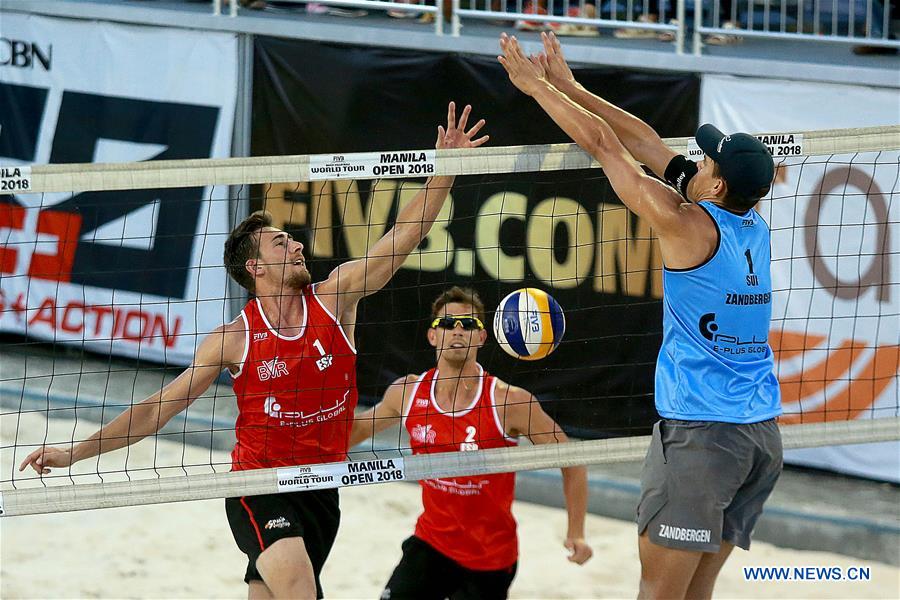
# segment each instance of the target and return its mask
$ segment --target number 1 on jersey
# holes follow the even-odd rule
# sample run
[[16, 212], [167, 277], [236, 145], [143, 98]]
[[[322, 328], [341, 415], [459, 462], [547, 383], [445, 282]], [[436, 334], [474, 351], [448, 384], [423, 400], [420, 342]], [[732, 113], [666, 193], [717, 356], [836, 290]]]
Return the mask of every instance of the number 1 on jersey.
[[333, 362], [333, 356], [330, 354], [326, 354], [324, 348], [319, 339], [316, 339], [312, 345], [320, 352], [321, 358], [316, 361], [316, 365], [320, 371], [323, 371], [329, 367], [330, 367]]
[[752, 256], [749, 248], [747, 248], [744, 254], [746, 258], [748, 265], [749, 273], [746, 277], [746, 284], [749, 286], [757, 286], [759, 282], [758, 281], [758, 275], [754, 274], [753, 263]]

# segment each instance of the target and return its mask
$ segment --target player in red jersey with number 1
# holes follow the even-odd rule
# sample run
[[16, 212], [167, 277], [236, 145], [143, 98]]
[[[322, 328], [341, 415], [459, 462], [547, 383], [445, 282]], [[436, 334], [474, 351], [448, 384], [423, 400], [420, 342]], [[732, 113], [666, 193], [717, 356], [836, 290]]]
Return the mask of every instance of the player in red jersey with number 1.
[[[535, 444], [568, 442], [567, 437], [528, 391], [510, 385], [485, 372], [477, 362], [477, 351], [486, 341], [483, 304], [474, 290], [454, 286], [440, 295], [433, 304], [428, 340], [437, 352], [437, 366], [420, 375], [410, 375], [397, 379], [387, 390], [380, 404], [358, 416], [353, 425], [351, 447], [399, 421], [409, 434], [413, 454], [479, 450], [517, 445], [516, 437], [525, 435]], [[512, 514], [515, 480], [514, 472], [476, 476], [421, 480], [423, 508], [412, 536], [402, 543], [403, 555], [381, 596], [382, 600], [504, 599], [515, 574], [518, 558], [516, 523]], [[583, 565], [593, 553], [583, 536], [588, 493], [585, 467], [562, 468], [563, 486], [568, 514], [568, 530], [565, 543], [571, 561]]]
[[[217, 328], [200, 343], [191, 366], [157, 394], [130, 408], [86, 440], [64, 449], [43, 447], [28, 455], [19, 470], [31, 465], [39, 474], [129, 445], [158, 432], [172, 417], [184, 410], [213, 383], [224, 368], [232, 374], [238, 406], [235, 447], [232, 454], [233, 470], [288, 466], [345, 460], [356, 401], [354, 330], [358, 301], [382, 288], [427, 235], [446, 199], [454, 177], [430, 177], [421, 191], [398, 214], [395, 226], [372, 246], [364, 258], [342, 264], [323, 281], [313, 286], [303, 253], [303, 245], [272, 225], [266, 213], [253, 213], [232, 231], [225, 245], [225, 263], [231, 276], [255, 296], [232, 322]], [[335, 539], [340, 516], [337, 489], [327, 489], [226, 499], [226, 512], [235, 540], [249, 560], [245, 576], [250, 598], [322, 598], [319, 574]], [[469, 148], [483, 145], [488, 136], [472, 139], [485, 123], [482, 119], [466, 132], [471, 107], [466, 106], [457, 123], [454, 103], [449, 103], [446, 129], [439, 126], [436, 148]]]

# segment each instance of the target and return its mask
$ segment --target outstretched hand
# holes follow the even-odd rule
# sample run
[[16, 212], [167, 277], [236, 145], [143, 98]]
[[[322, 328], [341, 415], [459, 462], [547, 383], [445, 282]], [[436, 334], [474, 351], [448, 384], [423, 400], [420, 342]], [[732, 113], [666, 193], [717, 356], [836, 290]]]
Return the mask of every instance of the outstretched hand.
[[544, 51], [537, 55], [537, 59], [543, 67], [549, 82], [555, 87], [562, 90], [568, 85], [572, 85], [575, 81], [574, 76], [563, 54], [560, 42], [553, 32], [542, 32], [541, 35]]
[[435, 145], [436, 149], [461, 148], [472, 148], [480, 146], [489, 140], [489, 136], [485, 135], [477, 139], [472, 139], [486, 123], [482, 118], [466, 132], [466, 128], [471, 109], [471, 105], [466, 105], [457, 124], [456, 117], [456, 104], [451, 101], [448, 106], [447, 123], [446, 129], [442, 126], [438, 126], [438, 133], [437, 140]]
[[497, 58], [506, 70], [513, 85], [525, 94], [533, 95], [542, 83], [546, 81], [545, 68], [537, 58], [530, 60], [524, 53], [515, 36], [509, 36], [502, 32], [500, 39], [500, 46], [503, 54]]
[[63, 450], [53, 447], [43, 446], [27, 456], [18, 468], [21, 473], [27, 466], [31, 466], [38, 474], [46, 474], [50, 473], [50, 467], [66, 467], [71, 465], [72, 461], [71, 451], [67, 450]]

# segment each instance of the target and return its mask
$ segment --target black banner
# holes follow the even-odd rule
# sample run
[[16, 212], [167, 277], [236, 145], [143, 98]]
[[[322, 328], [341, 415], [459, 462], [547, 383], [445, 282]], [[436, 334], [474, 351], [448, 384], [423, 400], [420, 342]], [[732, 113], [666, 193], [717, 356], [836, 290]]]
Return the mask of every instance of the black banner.
[[[624, 209], [600, 170], [458, 177], [444, 213], [427, 239], [385, 289], [360, 303], [358, 332], [360, 393], [374, 401], [396, 377], [433, 367], [436, 358], [426, 339], [431, 301], [453, 283], [476, 287], [490, 313], [506, 293], [530, 285], [550, 292], [565, 310], [568, 331], [557, 352], [538, 362], [518, 361], [506, 355], [491, 338], [478, 357], [487, 370], [538, 395], [545, 409], [571, 433], [585, 437], [641, 434], [656, 417], [652, 402], [653, 368], [661, 337], [661, 258], [648, 227]], [[254, 155], [331, 153], [432, 148], [438, 124], [445, 123], [447, 102], [473, 105], [473, 118], [486, 118], [492, 146], [570, 142], [533, 100], [515, 90], [494, 58], [359, 47], [256, 37], [255, 48], [252, 151]], [[252, 208], [266, 207], [304, 243], [314, 279], [322, 279], [343, 260], [364, 255], [367, 244], [379, 238], [393, 220], [398, 204], [410, 200], [422, 180], [385, 180], [374, 182], [320, 182], [257, 190]], [[646, 120], [664, 137], [690, 136], [697, 126], [700, 80], [694, 76], [592, 68], [576, 70], [576, 78], [592, 91]]]

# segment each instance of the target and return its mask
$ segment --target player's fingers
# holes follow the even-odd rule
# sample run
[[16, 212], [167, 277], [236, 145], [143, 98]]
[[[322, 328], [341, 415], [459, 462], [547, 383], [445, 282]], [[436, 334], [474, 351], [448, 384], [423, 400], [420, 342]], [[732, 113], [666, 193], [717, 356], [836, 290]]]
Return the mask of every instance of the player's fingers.
[[550, 32], [549, 35], [551, 46], [556, 54], [562, 55], [561, 45], [558, 39], [553, 32]]
[[48, 448], [41, 448], [33, 453], [33, 457], [31, 461], [30, 460], [31, 465], [36, 471], [40, 472], [39, 468], [44, 468], [46, 463], [48, 462]]
[[442, 146], [442, 144], [444, 136], [444, 131], [442, 126], [438, 125], [437, 128], [437, 138], [435, 144], [438, 147]]
[[19, 468], [20, 473], [22, 471], [38, 457], [43, 450], [44, 449], [39, 449], [29, 454], [25, 459], [24, 459]]
[[477, 147], [482, 145], [487, 142], [490, 138], [490, 135], [486, 135], [479, 138], [476, 140], [471, 141], [471, 146], [473, 147]]
[[478, 131], [482, 129], [486, 122], [485, 119], [480, 119], [465, 135], [470, 138], [474, 136]]
[[451, 130], [455, 127], [456, 115], [456, 106], [454, 101], [450, 101], [448, 105], [447, 124], [447, 131]]
[[510, 38], [509, 47], [510, 51], [517, 59], [522, 57], [522, 51], [516, 36], [511, 36]]
[[514, 51], [515, 45], [515, 36], [507, 36], [505, 39], [503, 44], [505, 56], [509, 57]]
[[553, 51], [553, 46], [549, 36], [547, 32], [541, 32], [541, 39], [545, 52], [548, 56], [552, 55]]
[[460, 131], [465, 131], [467, 123], [471, 110], [472, 106], [467, 104], [464, 108], [459, 120], [457, 127]]
[[42, 474], [50, 471], [44, 466], [42, 457], [37, 457], [32, 461], [30, 465], [35, 472], [39, 474]]

